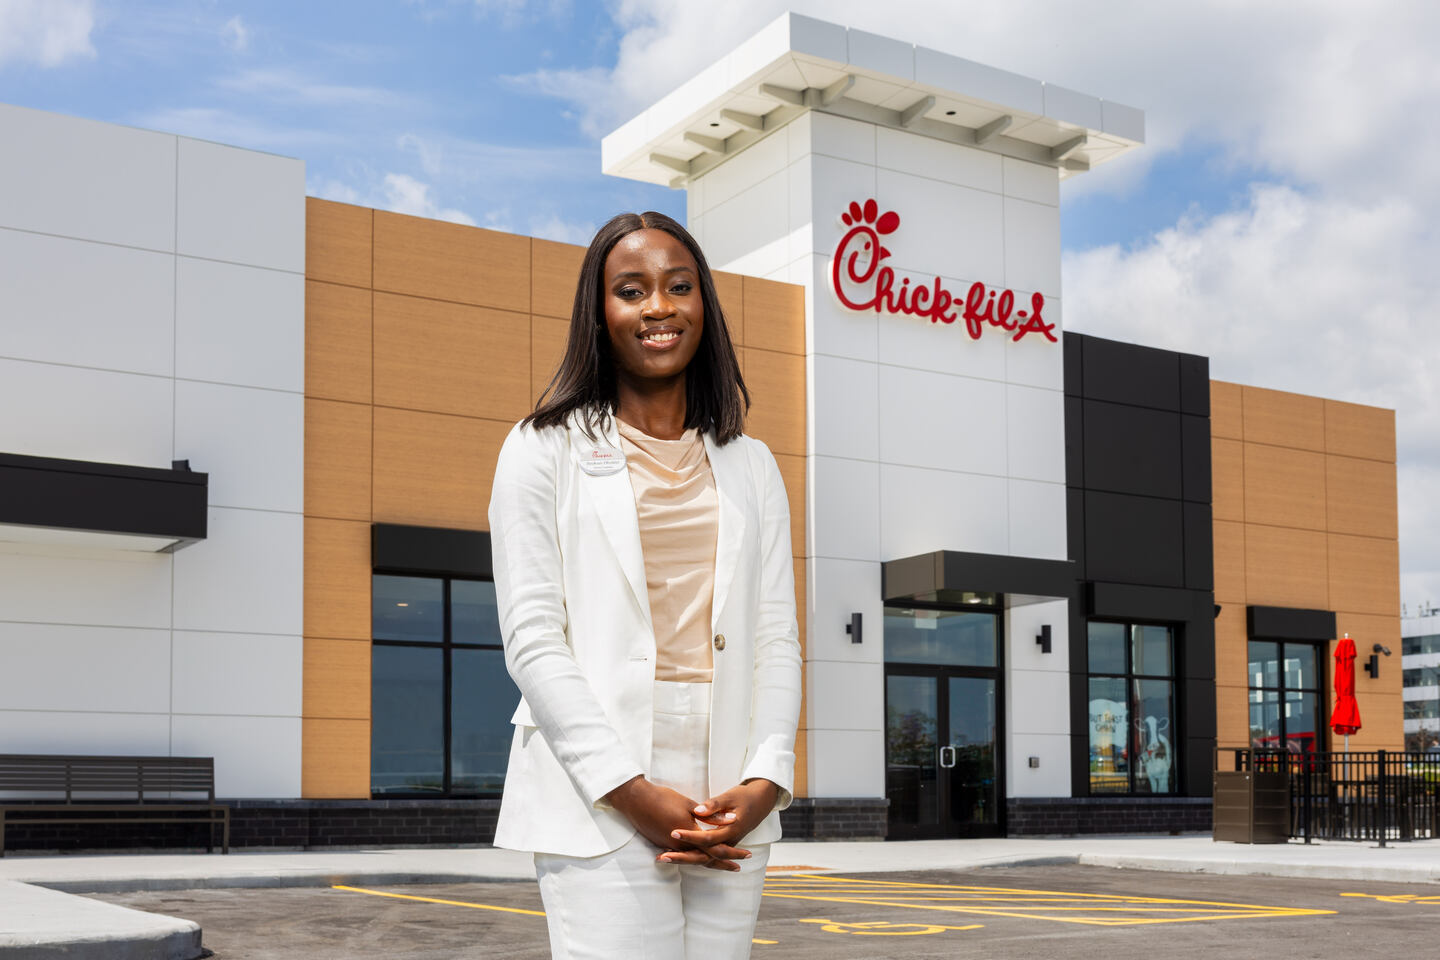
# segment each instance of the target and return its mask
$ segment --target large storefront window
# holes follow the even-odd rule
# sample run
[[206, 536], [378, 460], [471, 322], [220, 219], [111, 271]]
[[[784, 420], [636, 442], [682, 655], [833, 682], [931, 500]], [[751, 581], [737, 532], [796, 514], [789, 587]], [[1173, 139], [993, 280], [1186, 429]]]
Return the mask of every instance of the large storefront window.
[[372, 791], [373, 795], [492, 796], [501, 792], [512, 729], [508, 719], [520, 697], [504, 667], [493, 582], [378, 575], [373, 577], [372, 718]]
[[1174, 632], [1170, 627], [1126, 623], [1092, 622], [1088, 624], [1090, 789], [1091, 794], [1169, 794], [1175, 792], [1177, 775], [1174, 666], [1175, 660]]
[[1320, 727], [1321, 682], [1318, 647], [1311, 643], [1252, 640], [1249, 644], [1249, 701], [1251, 746], [1258, 749], [1284, 749], [1294, 754], [1315, 751]]

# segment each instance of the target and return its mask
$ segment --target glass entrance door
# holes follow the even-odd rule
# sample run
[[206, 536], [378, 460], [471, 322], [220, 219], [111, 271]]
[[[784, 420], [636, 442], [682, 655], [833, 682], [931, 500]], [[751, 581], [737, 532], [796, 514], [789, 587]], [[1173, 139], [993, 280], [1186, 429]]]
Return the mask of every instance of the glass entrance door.
[[886, 609], [886, 792], [889, 799], [889, 837], [896, 839], [1002, 836], [1003, 776], [1003, 737], [997, 722], [1002, 713], [997, 655], [998, 612]]
[[886, 675], [886, 792], [889, 799], [889, 837], [901, 839], [1000, 835], [999, 747], [996, 724], [997, 678], [957, 674], [948, 668], [890, 667]]

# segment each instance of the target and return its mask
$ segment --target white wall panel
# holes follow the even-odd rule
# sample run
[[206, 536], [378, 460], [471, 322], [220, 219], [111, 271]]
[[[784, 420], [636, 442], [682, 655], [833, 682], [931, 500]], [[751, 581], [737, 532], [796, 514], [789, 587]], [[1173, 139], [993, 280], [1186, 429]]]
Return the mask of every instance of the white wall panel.
[[205, 633], [176, 630], [174, 634], [172, 703], [175, 713], [300, 717], [302, 706], [303, 641], [300, 636], [283, 636]]
[[1009, 552], [1016, 556], [1044, 559], [1063, 560], [1067, 559], [1066, 489], [1064, 483], [1052, 483], [1014, 479], [1008, 479]]
[[[1063, 346], [1061, 333], [1062, 327], [1062, 303], [1060, 299], [1046, 296], [1042, 308], [1042, 317], [1046, 323], [1056, 325], [1052, 334], [1057, 340], [1053, 343], [1040, 334], [1029, 334], [1021, 341], [1005, 340], [1005, 362], [1006, 378], [1009, 382], [1057, 390], [1064, 390]], [[1030, 293], [1017, 291], [1017, 301], [1028, 306], [1031, 301]]]
[[176, 144], [175, 136], [0, 104], [0, 169], [0, 226], [163, 251], [174, 251]]
[[[927, 467], [935, 469], [1004, 475], [1006, 459], [1005, 406], [1005, 383], [882, 365], [879, 374], [880, 417], [880, 458], [884, 463]], [[949, 509], [949, 504], [931, 503], [931, 507]]]
[[787, 139], [782, 135], [773, 135], [764, 138], [698, 178], [706, 183], [703, 193], [705, 205], [700, 212], [706, 212], [785, 169], [788, 164]]
[[834, 295], [831, 284], [830, 256], [815, 254], [808, 264], [807, 282], [814, 280], [807, 294], [807, 315], [812, 319], [808, 337], [809, 348], [814, 354], [847, 357], [870, 362], [876, 357], [878, 332], [881, 319], [874, 311], [854, 311], [844, 307]]
[[177, 714], [172, 719], [173, 756], [213, 756], [215, 761], [216, 795], [223, 798], [296, 798], [301, 794], [301, 720], [297, 718], [198, 716]]
[[836, 246], [847, 229], [840, 218], [852, 202], [863, 205], [868, 200], [877, 196], [877, 171], [873, 165], [818, 154], [812, 156], [810, 162], [811, 193], [810, 198], [815, 252], [825, 257], [827, 267]]
[[0, 450], [15, 454], [120, 463], [153, 467], [168, 467], [172, 458], [173, 424], [172, 416], [173, 380], [166, 378], [22, 361], [0, 360], [0, 410], [12, 412], [0, 419]]
[[165, 712], [169, 707], [170, 631], [104, 627], [0, 622], [0, 702], [6, 709], [123, 712]]
[[[806, 562], [809, 605], [806, 615], [808, 633], [806, 655], [809, 661], [824, 660], [878, 664], [883, 661], [883, 607], [881, 593], [881, 564], [875, 561], [859, 561], [812, 557]], [[845, 628], [849, 625], [851, 613], [862, 613], [862, 643], [854, 643]]]
[[0, 354], [12, 358], [105, 368], [111, 370], [167, 376], [173, 371], [174, 285], [174, 257], [170, 254], [0, 228], [0, 316], [3, 320]]
[[809, 794], [818, 797], [884, 797], [885, 756], [882, 730], [842, 730], [810, 729], [807, 733], [807, 753], [809, 761]]
[[[1004, 198], [1004, 250], [1005, 262], [1004, 285], [1014, 290], [1041, 291], [1047, 298], [1059, 296], [1061, 289], [1059, 208], [1012, 198]], [[1039, 334], [1029, 334], [1027, 340]]]
[[943, 549], [971, 552], [1003, 554], [1009, 552], [1006, 478], [900, 466], [881, 465], [881, 519], [880, 556], [882, 560], [898, 559]]
[[175, 553], [175, 628], [183, 630], [302, 635], [303, 557], [303, 518], [297, 514], [210, 507], [208, 539]]
[[810, 144], [806, 152], [873, 166], [876, 160], [876, 129], [872, 124], [822, 113], [808, 113], [810, 128]]
[[1064, 395], [1060, 391], [1010, 384], [1005, 386], [1005, 404], [1008, 459], [1008, 475], [1017, 478], [1065, 483]]
[[711, 207], [704, 215], [704, 237], [706, 257], [715, 269], [762, 276], [787, 265], [789, 232], [788, 175], [782, 170], [725, 202]]
[[175, 313], [175, 370], [177, 377], [300, 392], [304, 390], [304, 275], [179, 256], [174, 291]]
[[824, 414], [814, 419], [813, 453], [853, 459], [876, 460], [880, 455], [880, 429], [877, 417], [877, 364], [821, 355], [815, 355], [810, 373], [812, 408]]
[[979, 280], [993, 286], [1003, 284], [1005, 267], [1002, 246], [995, 241], [1003, 234], [1001, 195], [887, 170], [876, 171], [876, 194], [883, 203], [882, 209], [895, 211], [901, 217], [898, 229], [884, 240], [894, 256], [888, 263], [897, 271], [904, 269], [932, 276], [962, 277], [967, 283]]
[[877, 463], [813, 455], [809, 460], [812, 481], [810, 503], [811, 518], [806, 530], [811, 540], [808, 555], [846, 559], [875, 560], [879, 553], [879, 522], [880, 506], [879, 471]]
[[1059, 205], [1059, 181], [1058, 170], [1054, 167], [1008, 157], [1002, 158], [1003, 192], [1008, 196], [1029, 201], [1055, 206]]
[[[1068, 675], [1069, 665], [1068, 621], [1069, 611], [1068, 601], [1063, 599], [1048, 602], [1017, 604], [1008, 608], [1005, 614], [1006, 634], [1006, 662], [1008, 667], [1015, 670], [1057, 671]], [[1035, 641], [1041, 626], [1048, 624], [1051, 628], [1051, 652], [1046, 655]], [[1057, 732], [1068, 732], [1068, 721], [1065, 727], [1057, 728]]]
[[880, 730], [884, 723], [884, 690], [883, 665], [878, 663], [850, 662], [827, 660], [811, 660], [807, 666], [809, 722], [813, 728], [837, 730]]
[[18, 753], [170, 756], [170, 717], [164, 713], [147, 714], [12, 710], [0, 709], [0, 752]]
[[209, 473], [209, 501], [212, 506], [300, 512], [303, 508], [304, 399], [302, 394], [181, 380], [176, 383], [176, 458], [190, 460], [192, 469]]
[[[1071, 797], [1070, 756], [1070, 737], [1057, 735], [1017, 734], [1009, 737], [1009, 753], [1007, 757], [1007, 797]], [[1028, 768], [1028, 758], [1032, 756], [1039, 757], [1040, 765], [1035, 769]]]
[[[1010, 734], [1046, 734], [1069, 735], [1069, 676], [1067, 672], [1012, 669], [1007, 672], [1007, 723]], [[1029, 642], [1034, 643], [1033, 634]]]
[[886, 127], [876, 128], [876, 162], [879, 167], [949, 183], [998, 193], [1002, 192], [1001, 156], [990, 152]]
[[305, 198], [304, 165], [302, 161], [180, 137], [178, 171], [177, 252], [186, 255], [303, 273], [305, 246]]
[[171, 615], [172, 555], [107, 549], [46, 548], [0, 542], [0, 617], [8, 621], [82, 624], [169, 629]]
[[[1008, 334], [999, 328], [984, 327], [979, 339], [970, 338], [963, 316], [963, 299], [970, 284], [959, 279], [942, 277], [942, 288], [962, 300], [950, 312], [956, 317], [953, 323], [933, 322], [927, 317], [886, 314], [878, 318], [878, 354], [881, 362], [898, 366], [1000, 381], [1006, 378], [1005, 370]], [[908, 277], [913, 285], [925, 285], [933, 290], [934, 276], [908, 272], [896, 272], [896, 284]]]

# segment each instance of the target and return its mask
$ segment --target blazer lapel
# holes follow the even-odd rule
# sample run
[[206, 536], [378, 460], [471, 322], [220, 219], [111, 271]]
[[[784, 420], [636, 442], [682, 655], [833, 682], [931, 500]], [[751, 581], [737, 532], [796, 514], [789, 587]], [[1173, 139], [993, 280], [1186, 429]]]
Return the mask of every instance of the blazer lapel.
[[[627, 468], [607, 476], [593, 476], [578, 468], [587, 448], [597, 445], [587, 438], [576, 420], [572, 418], [569, 431], [572, 456], [576, 461], [582, 495], [588, 497], [628, 583], [634, 600], [642, 614], [647, 627], [653, 628], [634, 494]], [[612, 419], [607, 422], [607, 430], [601, 434], [601, 441], [616, 450], [621, 450], [619, 436]]]
[[711, 433], [705, 433], [705, 444], [717, 492], [718, 506], [718, 521], [712, 613], [712, 633], [718, 623], [732, 583], [746, 527], [744, 503], [744, 490], [747, 479], [741, 442], [733, 442], [722, 447], [716, 444]]

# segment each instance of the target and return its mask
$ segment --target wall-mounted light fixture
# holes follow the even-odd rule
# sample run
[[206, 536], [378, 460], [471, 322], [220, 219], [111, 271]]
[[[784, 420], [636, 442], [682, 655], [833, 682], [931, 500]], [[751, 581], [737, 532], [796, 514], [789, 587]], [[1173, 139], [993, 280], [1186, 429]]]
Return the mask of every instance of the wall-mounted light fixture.
[[1372, 648], [1372, 653], [1364, 665], [1364, 669], [1373, 679], [1378, 679], [1378, 667], [1379, 653], [1387, 657], [1391, 656], [1391, 650], [1387, 647], [1379, 643], [1375, 643]]
[[1041, 625], [1040, 632], [1036, 637], [1037, 644], [1041, 647], [1041, 653], [1048, 654], [1052, 652], [1052, 633], [1050, 624]]
[[846, 633], [850, 635], [852, 642], [857, 644], [862, 642], [862, 613], [856, 612], [851, 614], [850, 623], [846, 625]]

